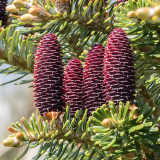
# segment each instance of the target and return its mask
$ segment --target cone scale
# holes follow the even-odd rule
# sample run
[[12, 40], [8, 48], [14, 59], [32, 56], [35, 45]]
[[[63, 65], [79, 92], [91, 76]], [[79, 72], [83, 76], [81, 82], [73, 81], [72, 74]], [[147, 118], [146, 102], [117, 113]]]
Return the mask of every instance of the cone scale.
[[111, 100], [117, 105], [118, 105], [119, 101], [121, 101], [125, 104], [128, 100], [129, 101], [133, 104], [135, 89], [135, 76], [132, 51], [131, 50], [130, 43], [128, 39], [126, 34], [123, 29], [119, 28], [120, 29], [114, 29], [110, 35], [108, 39], [108, 43], [105, 50], [104, 65], [104, 72], [103, 70], [104, 76], [104, 98], [106, 103]]
[[91, 112], [96, 110], [96, 108], [99, 108], [103, 103], [104, 105], [103, 94], [103, 66], [104, 50], [103, 46], [99, 44], [95, 44], [91, 49], [87, 55], [86, 61], [84, 69], [84, 74], [83, 78], [84, 86], [83, 88], [84, 92], [84, 96], [85, 108], [89, 110], [88, 111], [89, 115], [91, 115]]
[[82, 90], [83, 84], [83, 70], [81, 62], [76, 58], [75, 59], [71, 59], [68, 63], [65, 69], [64, 78], [64, 99], [65, 103], [70, 103], [70, 112], [73, 117], [75, 113], [76, 113], [76, 111], [83, 107], [83, 97], [82, 99], [83, 94]]
[[42, 39], [38, 48], [37, 53], [35, 58], [34, 73], [34, 88], [35, 106], [39, 111], [41, 115], [53, 111], [57, 112], [62, 111], [64, 106], [63, 97], [63, 67], [62, 58], [61, 54], [62, 54], [61, 50], [60, 45], [55, 35], [49, 33], [45, 35]]

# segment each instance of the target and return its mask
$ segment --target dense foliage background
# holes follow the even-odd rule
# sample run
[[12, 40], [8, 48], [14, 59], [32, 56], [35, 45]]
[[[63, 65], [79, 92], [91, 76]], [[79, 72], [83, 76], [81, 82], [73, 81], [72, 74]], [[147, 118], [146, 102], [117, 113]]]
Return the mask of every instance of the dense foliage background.
[[[129, 100], [128, 102], [116, 104], [110, 101], [103, 105], [91, 114], [90, 108], [87, 108], [90, 114], [87, 114], [87, 110], [74, 110], [74, 114], [69, 112], [69, 108], [73, 109], [71, 104], [67, 104], [65, 113], [61, 114], [57, 112], [50, 113], [44, 116], [38, 112], [33, 114], [29, 122], [24, 118], [21, 119], [21, 124], [18, 122], [7, 128], [12, 134], [2, 142], [5, 146], [16, 147], [27, 145], [26, 150], [18, 159], [24, 156], [30, 148], [41, 146], [39, 151], [33, 159], [38, 159], [45, 153], [45, 159], [127, 159], [159, 159], [160, 153], [159, 115], [160, 95], [160, 77], [159, 73], [160, 63], [159, 51], [160, 43], [160, 7], [157, 1], [139, 0], [118, 1], [104, 0], [14, 0], [12, 4], [6, 7], [8, 12], [6, 14], [4, 9], [8, 1], [0, 1], [1, 8], [4, 15], [1, 19], [2, 21], [2, 26], [0, 30], [0, 65], [9, 64], [9, 68], [1, 69], [0, 72], [6, 75], [11, 74], [17, 74], [21, 76], [0, 85], [2, 86], [12, 82], [19, 85], [25, 84], [29, 84], [29, 87], [33, 87], [33, 79], [22, 79], [33, 72], [34, 64], [34, 59], [37, 52], [37, 46], [41, 45], [42, 47], [49, 46], [45, 42], [46, 34], [54, 33], [60, 42], [62, 60], [65, 67], [70, 59], [75, 58], [79, 59], [84, 67], [87, 54], [94, 44], [100, 44], [104, 48], [108, 45], [109, 35], [111, 36], [116, 28], [122, 28], [127, 34], [129, 41], [122, 37], [122, 41], [130, 43], [134, 59], [134, 64], [136, 79], [134, 80], [136, 84], [135, 97], [133, 102]], [[59, 45], [57, 41], [53, 41], [55, 46]], [[17, 83], [17, 79], [22, 81]], [[59, 50], [58, 46], [55, 50]], [[57, 62], [60, 61], [57, 57]]]

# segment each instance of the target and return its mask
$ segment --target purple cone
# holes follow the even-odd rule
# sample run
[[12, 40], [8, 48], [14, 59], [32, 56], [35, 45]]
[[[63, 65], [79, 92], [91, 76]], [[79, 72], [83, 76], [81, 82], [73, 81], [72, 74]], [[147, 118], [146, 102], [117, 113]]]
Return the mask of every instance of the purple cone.
[[54, 35], [50, 33], [45, 35], [42, 39], [38, 48], [35, 60], [34, 71], [34, 88], [35, 106], [39, 111], [41, 115], [53, 111], [59, 112], [57, 111], [62, 111], [64, 106], [63, 97], [63, 67], [62, 58], [61, 54], [62, 54], [61, 50], [60, 45], [55, 35]]
[[105, 50], [104, 67], [104, 83], [105, 101], [106, 103], [111, 100], [117, 105], [118, 105], [119, 101], [121, 101], [125, 104], [128, 100], [132, 103], [134, 99], [135, 87], [135, 74], [134, 70], [133, 57], [129, 41], [126, 34], [123, 29], [119, 28], [113, 30], [108, 39], [108, 43]]
[[103, 64], [104, 54], [104, 50], [103, 46], [99, 44], [95, 44], [91, 49], [87, 55], [86, 61], [84, 69], [84, 74], [83, 78], [84, 86], [83, 88], [84, 92], [84, 100], [85, 108], [88, 109], [89, 113], [90, 116], [91, 114], [91, 112], [96, 110], [96, 108], [99, 108], [103, 103], [104, 105], [103, 94]]
[[83, 70], [81, 62], [76, 58], [75, 59], [71, 59], [68, 63], [65, 69], [64, 78], [64, 99], [65, 103], [70, 103], [70, 111], [72, 116], [74, 116], [75, 112], [81, 108], [83, 107], [83, 100], [82, 96], [83, 96], [82, 90], [83, 84]]

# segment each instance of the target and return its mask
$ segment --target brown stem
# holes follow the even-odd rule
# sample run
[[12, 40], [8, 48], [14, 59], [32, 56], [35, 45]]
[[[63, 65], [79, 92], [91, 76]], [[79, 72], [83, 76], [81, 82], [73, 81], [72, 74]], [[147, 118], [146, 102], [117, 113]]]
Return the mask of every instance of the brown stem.
[[[91, 138], [90, 136], [86, 136], [86, 137], [82, 139], [81, 138], [80, 139], [81, 135], [72, 133], [66, 137], [63, 136], [68, 132], [67, 131], [67, 130], [65, 131], [59, 130], [59, 132], [56, 136], [55, 135], [53, 139], [57, 139], [58, 140], [62, 139], [62, 137], [64, 138], [63, 139], [67, 141], [67, 140], [71, 139], [75, 141], [76, 144], [83, 144], [85, 146], [87, 144], [93, 147], [94, 146], [95, 146], [94, 142], [90, 140], [92, 139]], [[44, 141], [51, 140], [52, 133], [53, 134], [55, 133], [51, 132], [48, 136], [43, 136], [42, 134], [42, 136], [38, 138], [28, 137], [29, 138], [28, 141], [29, 143], [41, 140], [42, 139], [44, 139]], [[98, 145], [96, 145], [97, 148], [102, 149], [102, 147]]]

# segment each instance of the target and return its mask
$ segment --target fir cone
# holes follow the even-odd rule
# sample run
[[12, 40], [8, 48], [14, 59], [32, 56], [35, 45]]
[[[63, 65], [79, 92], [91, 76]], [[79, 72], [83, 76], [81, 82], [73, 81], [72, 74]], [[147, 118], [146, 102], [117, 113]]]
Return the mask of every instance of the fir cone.
[[103, 46], [99, 44], [95, 44], [91, 49], [87, 55], [86, 61], [84, 69], [84, 74], [83, 78], [84, 84], [83, 91], [84, 89], [84, 96], [85, 108], [89, 110], [88, 111], [89, 115], [91, 115], [91, 112], [98, 108], [103, 104], [104, 104], [103, 95], [103, 64], [104, 54], [104, 50]]
[[104, 85], [105, 99], [106, 103], [111, 100], [117, 105], [119, 104], [119, 101], [121, 101], [125, 104], [128, 100], [132, 103], [134, 99], [135, 87], [135, 75], [134, 68], [133, 57], [130, 45], [130, 43], [123, 29], [119, 28], [113, 30], [108, 39], [108, 45], [107, 45], [105, 50], [104, 65]]
[[61, 54], [62, 54], [61, 50], [60, 45], [55, 35], [51, 34], [46, 34], [42, 39], [38, 48], [37, 53], [35, 58], [34, 73], [34, 88], [35, 106], [39, 111], [41, 115], [53, 111], [57, 112], [62, 110], [64, 106], [63, 97], [63, 66]]
[[0, 21], [2, 21], [2, 25], [5, 25], [7, 22], [7, 17], [5, 9], [7, 5], [7, 0], [0, 0]]
[[64, 99], [65, 103], [70, 103], [70, 112], [73, 117], [77, 110], [79, 110], [81, 108], [82, 108], [83, 101], [82, 97], [83, 95], [82, 91], [83, 83], [83, 70], [81, 62], [77, 59], [71, 59], [67, 65], [65, 69], [64, 80]]

